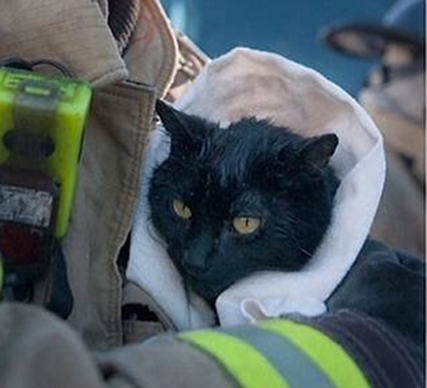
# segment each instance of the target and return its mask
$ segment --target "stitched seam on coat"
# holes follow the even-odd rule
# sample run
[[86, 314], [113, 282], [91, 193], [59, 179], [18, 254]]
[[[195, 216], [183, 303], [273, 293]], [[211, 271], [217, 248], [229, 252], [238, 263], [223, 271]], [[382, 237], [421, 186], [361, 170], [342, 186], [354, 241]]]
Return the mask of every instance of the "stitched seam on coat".
[[[97, 75], [92, 79], [91, 80], [89, 76], [89, 81], [95, 88], [99, 85], [103, 85], [103, 84], [106, 80], [117, 72], [119, 72], [120, 77], [121, 77], [125, 78], [128, 72], [127, 72], [126, 68], [122, 65], [120, 65], [108, 71], [108, 72], [101, 75]], [[116, 83], [120, 80], [115, 80]]]
[[[109, 266], [109, 278], [110, 284], [116, 284], [118, 279], [120, 284], [120, 276], [115, 262], [118, 252], [118, 248], [122, 239], [122, 235], [126, 235], [125, 229], [129, 223], [134, 205], [137, 194], [131, 195], [133, 185], [135, 192], [138, 188], [137, 183], [139, 179], [137, 172], [139, 169], [137, 164], [141, 165], [142, 153], [146, 136], [149, 130], [143, 130], [145, 127], [150, 125], [149, 121], [145, 121], [143, 117], [149, 117], [151, 104], [147, 103], [143, 104], [141, 98], [138, 98], [138, 114], [133, 127], [136, 131], [132, 161], [119, 193], [118, 205], [111, 219], [116, 221], [111, 223], [110, 232], [109, 254], [107, 258], [108, 264], [113, 264], [113, 266]], [[120, 318], [121, 294], [121, 286], [115, 288], [109, 293], [108, 312], [107, 322], [109, 329], [108, 337], [110, 344], [115, 345], [117, 337], [121, 334], [120, 330], [121, 322]], [[108, 91], [104, 94], [130, 101], [135, 101], [134, 96], [125, 95], [121, 93], [114, 93]], [[148, 94], [148, 90], [137, 90], [140, 92]], [[140, 154], [141, 158], [138, 158], [138, 151], [141, 150]]]

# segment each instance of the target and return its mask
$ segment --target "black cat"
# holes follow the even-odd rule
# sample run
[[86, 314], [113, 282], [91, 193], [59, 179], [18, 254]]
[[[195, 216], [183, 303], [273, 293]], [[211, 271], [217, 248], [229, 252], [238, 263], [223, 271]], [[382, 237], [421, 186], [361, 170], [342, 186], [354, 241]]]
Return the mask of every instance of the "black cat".
[[296, 271], [309, 261], [330, 223], [334, 194], [339, 183], [328, 163], [338, 144], [337, 135], [329, 134], [308, 139], [265, 121], [248, 118], [232, 124], [225, 130], [217, 125], [178, 111], [158, 100], [156, 109], [171, 139], [171, 152], [167, 160], [157, 167], [153, 175], [149, 195], [153, 223], [168, 245], [168, 252], [185, 281], [199, 294], [209, 301], [213, 301], [219, 293], [238, 279], [259, 270], [276, 270]]
[[[153, 223], [166, 242], [169, 254], [186, 283], [211, 304], [219, 293], [236, 281], [256, 271], [263, 270], [297, 271], [309, 261], [330, 224], [334, 196], [339, 183], [328, 163], [338, 144], [338, 138], [332, 134], [309, 138], [304, 138], [284, 128], [278, 128], [266, 121], [248, 118], [232, 124], [225, 129], [194, 116], [183, 113], [158, 100], [156, 110], [170, 136], [171, 154], [153, 173], [149, 195]], [[352, 268], [326, 303], [330, 311], [348, 309], [370, 315], [387, 323], [410, 341], [415, 353], [423, 355], [425, 338], [425, 266], [424, 261], [390, 249], [378, 242], [367, 240]]]

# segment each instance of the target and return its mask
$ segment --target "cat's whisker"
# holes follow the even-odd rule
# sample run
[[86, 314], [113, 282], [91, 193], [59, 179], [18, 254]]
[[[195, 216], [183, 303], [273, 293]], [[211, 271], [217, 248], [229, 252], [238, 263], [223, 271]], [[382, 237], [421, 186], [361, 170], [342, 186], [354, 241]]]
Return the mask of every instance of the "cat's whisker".
[[305, 249], [299, 246], [297, 246], [297, 249], [302, 252], [310, 256], [310, 257], [313, 256], [313, 253], [312, 253]]

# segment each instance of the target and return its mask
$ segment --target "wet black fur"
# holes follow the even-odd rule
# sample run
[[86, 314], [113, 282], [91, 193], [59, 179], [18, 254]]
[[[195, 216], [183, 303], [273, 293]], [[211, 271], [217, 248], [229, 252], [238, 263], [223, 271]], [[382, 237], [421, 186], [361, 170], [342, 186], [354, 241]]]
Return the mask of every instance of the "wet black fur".
[[[151, 182], [149, 197], [153, 223], [167, 244], [169, 254], [184, 279], [196, 292], [209, 301], [213, 301], [220, 292], [237, 280], [256, 271], [265, 270], [277, 270], [294, 271], [302, 268], [310, 259], [323, 237], [330, 223], [334, 197], [338, 181], [328, 163], [338, 143], [337, 137], [331, 134], [308, 139], [264, 121], [248, 118], [232, 124], [226, 129], [222, 129], [217, 125], [175, 110], [159, 100], [155, 108], [171, 138], [171, 153], [167, 160], [155, 169]], [[262, 226], [253, 235], [241, 236], [232, 228], [232, 219], [237, 216], [254, 216], [263, 218]], [[184, 221], [175, 214], [171, 203], [174, 199], [182, 200], [191, 210], [193, 215], [190, 221]]]

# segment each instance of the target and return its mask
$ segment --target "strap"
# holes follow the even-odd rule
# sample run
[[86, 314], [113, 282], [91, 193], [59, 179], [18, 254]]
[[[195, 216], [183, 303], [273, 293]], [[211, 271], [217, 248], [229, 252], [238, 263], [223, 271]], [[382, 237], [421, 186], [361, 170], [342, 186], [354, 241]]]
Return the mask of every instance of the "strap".
[[46, 308], [65, 320], [71, 313], [74, 301], [67, 275], [65, 257], [61, 245], [57, 239], [54, 239], [52, 267], [52, 275], [51, 292], [50, 297], [46, 305]]

